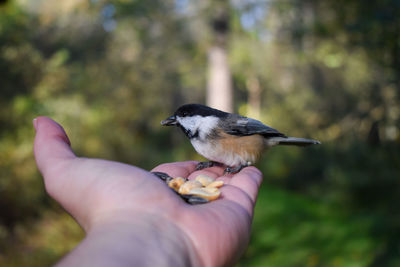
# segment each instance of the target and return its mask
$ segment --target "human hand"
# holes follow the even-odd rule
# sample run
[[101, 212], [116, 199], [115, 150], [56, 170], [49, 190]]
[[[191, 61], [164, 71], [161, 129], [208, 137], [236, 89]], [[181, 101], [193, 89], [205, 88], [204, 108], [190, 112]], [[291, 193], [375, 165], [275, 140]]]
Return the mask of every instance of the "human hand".
[[177, 162], [160, 165], [152, 170], [168, 173], [172, 177], [180, 176], [192, 179], [201, 173], [224, 181], [225, 185], [221, 189], [222, 194], [218, 200], [202, 205], [189, 205], [173, 192], [160, 180], [148, 171], [126, 164], [98, 159], [92, 159], [76, 157], [70, 147], [69, 140], [61, 126], [47, 117], [39, 117], [33, 121], [36, 131], [34, 152], [38, 167], [43, 176], [47, 192], [73, 216], [86, 232], [86, 238], [64, 259], [58, 264], [67, 266], [75, 264], [97, 266], [130, 266], [135, 264], [142, 266], [153, 265], [192, 266], [218, 266], [231, 265], [240, 257], [248, 243], [253, 210], [257, 194], [262, 178], [261, 174], [255, 167], [247, 167], [236, 175], [223, 176], [223, 168], [217, 167], [195, 171], [196, 162]]

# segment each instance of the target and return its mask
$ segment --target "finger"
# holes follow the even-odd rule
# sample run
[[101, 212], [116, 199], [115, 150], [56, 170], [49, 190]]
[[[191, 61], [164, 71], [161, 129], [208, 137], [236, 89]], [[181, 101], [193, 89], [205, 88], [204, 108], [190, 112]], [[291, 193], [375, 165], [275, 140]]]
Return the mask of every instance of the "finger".
[[221, 192], [221, 198], [216, 201], [217, 204], [219, 200], [221, 200], [220, 205], [224, 204], [224, 202], [233, 203], [237, 205], [242, 207], [250, 217], [252, 216], [255, 203], [253, 199], [245, 192], [241, 188], [227, 184], [220, 188]]
[[151, 170], [153, 172], [164, 172], [168, 174], [169, 176], [174, 177], [178, 177], [178, 176], [187, 178], [195, 169], [198, 162], [194, 161], [186, 161], [184, 162], [179, 162], [165, 163], [158, 166]]
[[36, 134], [34, 142], [34, 155], [39, 169], [44, 176], [47, 173], [58, 166], [60, 162], [63, 162], [64, 160], [76, 158], [70, 146], [70, 142], [63, 128], [59, 124], [47, 117], [39, 117], [34, 119], [33, 123], [36, 130]]
[[255, 202], [257, 197], [258, 191], [262, 181], [262, 173], [257, 168], [253, 167], [246, 167], [239, 172], [230, 179], [229, 184], [233, 186], [237, 187], [244, 191], [252, 200], [254, 202]]
[[197, 176], [201, 175], [205, 175], [216, 179], [222, 175], [224, 175], [223, 174], [224, 169], [221, 167], [214, 166], [216, 167], [206, 168], [201, 170], [195, 171], [187, 178], [191, 179], [195, 179]]

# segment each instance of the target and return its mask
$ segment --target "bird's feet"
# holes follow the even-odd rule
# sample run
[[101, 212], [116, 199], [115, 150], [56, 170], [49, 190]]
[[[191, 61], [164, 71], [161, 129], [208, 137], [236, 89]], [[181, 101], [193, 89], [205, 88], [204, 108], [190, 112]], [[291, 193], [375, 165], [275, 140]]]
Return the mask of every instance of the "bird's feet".
[[242, 169], [251, 165], [251, 163], [249, 162], [245, 164], [244, 164], [234, 167], [228, 167], [224, 170], [224, 174], [233, 174], [237, 173], [242, 170]]
[[[226, 166], [221, 163], [212, 161], [206, 161], [204, 162], [199, 162], [196, 167], [196, 170], [200, 170], [216, 166]], [[233, 174], [237, 173], [243, 169], [243, 168], [253, 165], [251, 164], [253, 163], [249, 162], [245, 164], [244, 164], [234, 167], [229, 167], [225, 168], [224, 173], [225, 174]]]
[[217, 162], [211, 161], [206, 161], [202, 162], [199, 162], [196, 167], [196, 170], [201, 170], [207, 168], [209, 168], [215, 166], [222, 166], [222, 164]]

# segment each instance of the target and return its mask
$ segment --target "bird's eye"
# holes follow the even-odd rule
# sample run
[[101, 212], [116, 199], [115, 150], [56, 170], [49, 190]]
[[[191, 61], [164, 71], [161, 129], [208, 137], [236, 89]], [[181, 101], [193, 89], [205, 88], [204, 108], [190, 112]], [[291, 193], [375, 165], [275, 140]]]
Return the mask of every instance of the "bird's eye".
[[188, 112], [184, 111], [182, 114], [183, 118], [184, 117], [189, 115]]

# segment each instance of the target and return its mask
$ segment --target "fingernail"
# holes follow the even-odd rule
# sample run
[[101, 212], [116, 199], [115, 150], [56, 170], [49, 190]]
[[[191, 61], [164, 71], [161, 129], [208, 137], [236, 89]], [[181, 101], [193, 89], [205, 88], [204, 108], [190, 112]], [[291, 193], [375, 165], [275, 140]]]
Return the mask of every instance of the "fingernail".
[[34, 118], [33, 121], [33, 125], [36, 131], [37, 131], [38, 123], [38, 122], [37, 118]]

